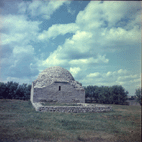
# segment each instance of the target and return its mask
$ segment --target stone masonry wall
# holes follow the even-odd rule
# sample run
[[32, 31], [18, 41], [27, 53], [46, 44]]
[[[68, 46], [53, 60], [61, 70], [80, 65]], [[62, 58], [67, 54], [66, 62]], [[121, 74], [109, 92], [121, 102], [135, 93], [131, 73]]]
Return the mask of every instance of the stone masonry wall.
[[[85, 92], [83, 88], [83, 90], [76, 88], [75, 88], [71, 85], [68, 83], [54, 83], [46, 87], [42, 88], [34, 88], [34, 93], [33, 102], [37, 102], [48, 101], [58, 102], [63, 103], [63, 102], [68, 103], [85, 103]], [[59, 85], [60, 87], [61, 90], [59, 90]]]
[[105, 106], [101, 107], [103, 106], [98, 107], [100, 106], [92, 107], [77, 106], [40, 106], [39, 108], [38, 106], [36, 110], [38, 111], [45, 112], [59, 112], [74, 113], [79, 113], [94, 112], [103, 112], [112, 111], [112, 107], [108, 106]]

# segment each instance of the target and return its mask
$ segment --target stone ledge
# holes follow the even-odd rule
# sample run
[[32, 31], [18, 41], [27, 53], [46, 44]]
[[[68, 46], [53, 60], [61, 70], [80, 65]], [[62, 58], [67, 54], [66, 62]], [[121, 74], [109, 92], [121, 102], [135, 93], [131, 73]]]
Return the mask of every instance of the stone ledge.
[[59, 112], [74, 113], [79, 113], [94, 112], [105, 112], [112, 111], [112, 107], [110, 106], [97, 105], [92, 107], [93, 106], [45, 106], [39, 105], [41, 104], [35, 105], [33, 103], [34, 108], [35, 106], [36, 111], [47, 112]]

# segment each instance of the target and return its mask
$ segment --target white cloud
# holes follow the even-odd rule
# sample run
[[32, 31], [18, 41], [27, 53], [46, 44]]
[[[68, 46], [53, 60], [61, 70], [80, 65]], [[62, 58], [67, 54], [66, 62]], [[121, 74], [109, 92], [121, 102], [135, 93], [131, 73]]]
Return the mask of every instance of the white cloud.
[[104, 34], [105, 38], [105, 41], [109, 42], [113, 41], [111, 42], [117, 42], [128, 43], [129, 41], [129, 44], [136, 42], [140, 42], [140, 36], [141, 36], [139, 31], [139, 27], [137, 26], [136, 25], [133, 29], [129, 30], [129, 31], [119, 27], [117, 28], [112, 28], [105, 33], [107, 34]]
[[79, 28], [76, 24], [72, 23], [68, 24], [56, 24], [51, 26], [48, 30], [49, 31], [45, 31], [45, 29], [40, 35], [39, 33], [38, 39], [41, 40], [47, 40], [51, 38], [53, 38], [53, 39], [57, 37], [59, 35], [65, 35], [67, 33], [75, 33]]
[[90, 2], [86, 7], [84, 11], [80, 11], [78, 15], [77, 14], [76, 23], [79, 25], [85, 30], [92, 28], [97, 28], [99, 25], [99, 23], [97, 23], [98, 19], [102, 17], [99, 16], [102, 16], [98, 13], [100, 12], [102, 8], [100, 7], [103, 5], [98, 4], [101, 2]]
[[[9, 14], [4, 16], [3, 17], [2, 30], [1, 37], [2, 49], [3, 49], [8, 46], [10, 50], [9, 51], [11, 52], [10, 56], [6, 56], [6, 54], [2, 55], [4, 56], [0, 58], [3, 63], [1, 63], [1, 69], [3, 73], [2, 74], [3, 78], [8, 76], [11, 77], [19, 77], [23, 78], [26, 77], [33, 76], [38, 73], [37, 66], [34, 67], [34, 71], [33, 69], [30, 69], [29, 65], [31, 62], [36, 65], [37, 59], [38, 58], [34, 57], [35, 52], [34, 49], [30, 43], [32, 41], [36, 42], [37, 40], [37, 36], [39, 31], [39, 27], [38, 26], [42, 23], [39, 21], [30, 21], [26, 16], [22, 15], [15, 15]], [[6, 65], [6, 69], [5, 67]]]
[[[64, 35], [67, 33], [76, 33], [70, 38], [65, 40], [65, 43], [57, 48], [46, 60], [42, 61], [43, 66], [52, 65], [64, 65], [79, 66], [90, 65], [95, 63], [99, 64], [100, 63], [107, 63], [110, 61], [105, 56], [97, 53], [103, 53], [103, 50], [108, 51], [109, 48], [114, 50], [115, 52], [115, 48], [123, 48], [123, 50], [127, 47], [129, 47], [128, 44], [133, 45], [137, 44], [140, 40], [140, 36], [139, 27], [135, 25], [137, 25], [137, 21], [139, 21], [137, 17], [137, 13], [136, 9], [133, 4], [138, 7], [138, 2], [136, 5], [132, 2], [128, 3], [131, 5], [127, 6], [128, 2], [111, 2], [111, 4], [103, 1], [103, 3], [91, 1], [87, 6], [84, 11], [80, 11], [76, 19], [76, 23], [64, 24], [52, 25], [47, 31], [43, 31], [40, 35], [39, 33], [38, 39], [43, 41], [51, 38], [55, 38], [59, 35]], [[135, 20], [132, 25], [132, 28], [128, 30], [125, 29], [126, 26], [117, 28], [112, 26], [118, 23], [121, 19], [125, 17], [129, 18], [129, 13], [132, 9], [130, 8], [134, 8], [133, 19], [130, 18], [131, 22]], [[108, 72], [107, 76], [114, 76], [114, 71], [112, 74]], [[110, 9], [108, 8], [113, 5], [113, 8]], [[120, 74], [123, 71], [119, 71]], [[108, 23], [108, 28], [107, 25], [107, 21]], [[114, 46], [118, 46], [116, 47], [114, 48]]]
[[6, 30], [6, 33], [2, 33], [1, 35], [1, 39], [2, 45], [6, 44], [10, 44], [14, 42], [21, 45], [22, 44], [28, 44], [31, 40], [36, 42], [37, 40], [37, 35], [39, 31], [39, 27], [38, 26], [42, 23], [38, 21], [28, 21], [27, 17], [23, 15], [19, 15], [19, 16], [9, 14], [9, 15], [4, 16], [3, 18], [3, 22], [2, 24], [3, 30]]
[[31, 56], [34, 52], [34, 48], [30, 45], [25, 46], [27, 47], [21, 47], [23, 46], [18, 47], [20, 46], [15, 46], [13, 50], [13, 53], [16, 57], [17, 55], [18, 54], [31, 54]]
[[107, 77], [112, 77], [119, 76], [119, 75], [123, 76], [129, 73], [125, 68], [125, 70], [123, 69], [119, 69], [118, 71], [114, 71], [114, 72], [109, 71], [105, 74], [103, 75]]
[[72, 67], [74, 68], [70, 67], [70, 72], [71, 72], [73, 76], [75, 76], [81, 71], [80, 67]]
[[9, 79], [12, 79], [20, 77], [20, 78], [24, 78], [27, 76], [28, 79], [29, 77], [30, 76], [34, 76], [37, 72], [38, 74], [37, 66], [30, 70], [29, 63], [32, 62], [35, 64], [37, 62], [37, 58], [32, 56], [35, 54], [34, 49], [30, 44], [29, 46], [30, 41], [37, 41], [36, 38], [37, 34], [39, 30], [39, 27], [38, 27], [41, 22], [37, 21], [28, 21], [27, 17], [23, 15], [12, 15], [10, 14], [8, 15], [3, 16], [3, 33], [1, 33], [1, 37], [2, 49], [3, 49], [8, 46], [10, 51], [9, 56], [6, 56], [6, 54], [3, 55], [3, 57], [1, 57], [1, 67], [2, 73], [3, 78], [7, 78], [9, 75]]
[[[128, 82], [133, 83], [140, 83], [141, 81], [141, 79], [139, 78], [131, 80]], [[141, 84], [137, 85], [140, 86], [140, 85]]]
[[73, 54], [75, 53], [78, 54], [76, 53], [81, 54], [88, 54], [86, 53], [90, 52], [91, 45], [90, 47], [89, 43], [90, 45], [90, 41], [92, 38], [92, 33], [84, 31], [78, 31], [71, 37], [73, 38], [67, 39], [66, 39], [64, 44], [62, 46], [64, 50], [65, 55], [66, 54], [70, 54], [73, 53]]
[[94, 82], [98, 81], [96, 82], [101, 81], [103, 84], [103, 82], [107, 82], [108, 84], [111, 83], [116, 84], [114, 83], [122, 85], [120, 84], [127, 84], [129, 82], [136, 82], [140, 79], [139, 78], [137, 74], [134, 75], [130, 74], [131, 73], [126, 70], [121, 69], [117, 71], [111, 72], [112, 71], [108, 71], [107, 73], [102, 73], [98, 72], [90, 73], [86, 76], [86, 80], [88, 80], [91, 76], [91, 78], [93, 82], [93, 78], [98, 77], [101, 79], [99, 80], [97, 80]]
[[133, 79], [136, 79], [138, 77], [137, 74], [136, 75], [132, 75], [122, 76], [121, 78], [121, 76], [117, 78], [117, 81], [125, 81]]
[[[77, 15], [76, 23], [80, 24], [82, 27], [87, 29], [87, 28], [91, 29], [93, 28], [97, 28], [105, 25], [104, 21], [108, 22], [108, 26], [110, 27], [113, 26], [119, 22], [124, 18], [131, 18], [133, 19], [137, 12], [137, 9], [139, 9], [140, 11], [141, 7], [140, 2], [128, 2], [120, 1], [122, 2], [117, 1], [113, 2], [115, 1], [108, 2], [104, 1], [102, 4], [100, 1], [96, 2], [97, 1], [91, 1], [86, 7], [84, 11], [79, 12], [78, 17]], [[92, 25], [90, 24], [95, 23]]]
[[87, 65], [99, 63], [108, 63], [109, 60], [104, 57], [106, 56], [103, 56], [99, 55], [98, 58], [95, 59], [92, 57], [85, 59], [79, 59], [71, 60], [69, 63], [72, 65], [81, 65], [86, 64]]
[[126, 70], [121, 69], [117, 71], [119, 74], [125, 74], [129, 72], [125, 69]]
[[34, 16], [36, 16], [40, 14], [40, 10], [36, 8], [38, 8], [42, 6], [43, 4], [43, 2], [41, 1], [33, 1], [29, 4], [28, 9], [29, 10], [31, 15]]
[[86, 6], [85, 10], [79, 12], [76, 19], [76, 23], [80, 28], [81, 30], [89, 32], [94, 36], [91, 37], [95, 40], [91, 42], [100, 49], [99, 52], [102, 49], [108, 49], [105, 51], [108, 51], [115, 48], [124, 49], [129, 47], [132, 45], [140, 44], [140, 39], [141, 35], [140, 28], [140, 8], [141, 10], [140, 2], [117, 2], [119, 1], [113, 2], [105, 2], [101, 3], [101, 2], [92, 1]]
[[26, 13], [27, 7], [29, 3], [30, 2], [22, 2], [18, 4], [18, 13], [22, 14]]
[[19, 7], [19, 13], [26, 13], [26, 10], [31, 16], [35, 17], [36, 16], [42, 16], [42, 18], [46, 19], [50, 19], [50, 16], [58, 9], [64, 4], [70, 4], [70, 1], [55, 1], [52, 0], [48, 1], [40, 1], [24, 2], [20, 3], [18, 7]]
[[[137, 11], [135, 7], [133, 5], [137, 6], [138, 9], [139, 7], [139, 3], [128, 2], [103, 2], [103, 3], [91, 1], [87, 6], [84, 11], [80, 11], [76, 19], [76, 23], [65, 24], [53, 25], [47, 30], [49, 31], [43, 31], [38, 37], [39, 40], [46, 40], [51, 38], [55, 39], [54, 38], [59, 35], [63, 35], [67, 33], [76, 33], [70, 38], [65, 40], [65, 42], [61, 47], [63, 48], [59, 51], [57, 47], [58, 54], [56, 57], [58, 61], [61, 58], [68, 59], [73, 58], [70, 61], [71, 64], [78, 64], [79, 62], [83, 63], [91, 62], [90, 60], [92, 60], [92, 62], [98, 63], [102, 62], [107, 63], [109, 62], [109, 59], [105, 59], [105, 55], [100, 55], [96, 58], [99, 52], [100, 53], [104, 53], [104, 51], [114, 51], [118, 48], [123, 50], [128, 47], [130, 46], [127, 45], [134, 45], [140, 42], [140, 33], [139, 28], [136, 23], [135, 21], [131, 29], [127, 30], [126, 31], [126, 26], [120, 27], [115, 27], [115, 24], [119, 23], [125, 16], [129, 19], [129, 13], [133, 10], [130, 8], [134, 8], [132, 16], [134, 18], [129, 21], [133, 21], [137, 15]], [[113, 8], [110, 11], [109, 7], [113, 4]], [[91, 59], [87, 59], [86, 56], [89, 55], [93, 57], [88, 57]], [[77, 53], [80, 59], [76, 58], [75, 55], [77, 55]], [[127, 25], [130, 22], [126, 22]], [[55, 53], [52, 53], [52, 57], [53, 55]], [[107, 21], [108, 23], [108, 28], [107, 25]], [[139, 21], [138, 19], [137, 17], [137, 21]], [[129, 4], [128, 3], [131, 5], [127, 6]], [[50, 57], [52, 60], [51, 56]]]
[[91, 73], [88, 75], [86, 76], [89, 77], [96, 77], [94, 78], [98, 77], [101, 77], [101, 74], [98, 72], [94, 72], [96, 73]]
[[[47, 59], [42, 61], [42, 65], [46, 67], [49, 66], [47, 67], [52, 66], [56, 66], [58, 65], [65, 66], [63, 65], [68, 66], [76, 66], [76, 65], [81, 67], [82, 66], [89, 66], [93, 64], [106, 63], [108, 63], [109, 59], [106, 59], [104, 54], [103, 56], [99, 55], [97, 56], [95, 60], [93, 57], [81, 59], [77, 59], [63, 58], [66, 57], [69, 55], [68, 49], [65, 48], [70, 46], [65, 46], [64, 48], [60, 46], [56, 49], [58, 50], [56, 50], [52, 53], [50, 55]], [[80, 49], [75, 49], [78, 50], [77, 54], [81, 54], [82, 53], [81, 49], [79, 50]]]
[[22, 34], [15, 33], [14, 35], [10, 34], [6, 34], [2, 33], [1, 36], [2, 45], [9, 44], [12, 42], [22, 41], [24, 39], [24, 35]]
[[110, 71], [106, 73], [106, 76], [109, 76], [107, 77], [112, 76], [112, 71], [111, 73]]
[[140, 30], [141, 24], [141, 11], [137, 11], [139, 12], [134, 16], [136, 17], [133, 17], [133, 20], [129, 21], [125, 28], [125, 29], [130, 30], [128, 29], [133, 29], [134, 26], [138, 26]]
[[60, 47], [52, 53], [50, 55], [47, 59], [42, 61], [42, 63], [39, 63], [43, 65], [41, 66], [47, 67], [54, 66], [58, 66], [56, 65], [61, 66], [67, 63], [67, 60], [62, 59], [58, 57], [61, 53], [60, 54], [60, 50], [62, 50], [62, 48]]
[[27, 30], [25, 31], [29, 31], [33, 33], [36, 31], [39, 31], [39, 27], [38, 26], [43, 22], [37, 21], [32, 21], [28, 20], [28, 18], [26, 16], [22, 15], [15, 15], [9, 14], [3, 17], [3, 28], [7, 30], [8, 31], [13, 32], [26, 33], [23, 31]]
[[82, 40], [80, 41], [84, 40], [88, 39], [87, 40], [91, 38], [92, 38], [92, 33], [91, 33], [84, 31], [79, 32], [81, 31], [77, 31], [75, 35], [73, 35], [72, 40], [74, 41], [78, 41]]
[[[43, 61], [43, 65], [50, 65], [48, 64], [54, 65], [75, 64], [85, 63], [86, 64], [96, 63], [103, 62], [107, 63], [108, 61], [109, 60], [105, 58], [105, 54], [104, 56], [98, 55], [99, 56], [95, 59], [92, 57], [84, 59], [79, 59], [76, 57], [74, 56], [78, 55], [76, 56], [83, 54], [88, 54], [89, 51], [90, 53], [89, 39], [93, 38], [92, 37], [92, 34], [88, 32], [82, 31], [77, 31], [73, 36], [71, 39], [66, 39], [64, 44], [62, 46], [58, 46], [58, 48], [52, 53], [50, 55], [47, 59]], [[68, 61], [69, 59], [69, 63]]]

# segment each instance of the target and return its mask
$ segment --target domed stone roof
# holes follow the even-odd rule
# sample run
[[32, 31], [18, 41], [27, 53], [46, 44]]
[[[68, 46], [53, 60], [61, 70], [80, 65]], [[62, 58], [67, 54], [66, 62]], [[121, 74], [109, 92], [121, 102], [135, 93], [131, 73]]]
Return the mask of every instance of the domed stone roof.
[[44, 70], [40, 73], [38, 77], [33, 83], [34, 83], [34, 87], [40, 88], [41, 87], [45, 87], [53, 83], [54, 82], [70, 82], [70, 83], [75, 81], [73, 77], [69, 71], [63, 68], [58, 66], [53, 66], [55, 67], [50, 67]]

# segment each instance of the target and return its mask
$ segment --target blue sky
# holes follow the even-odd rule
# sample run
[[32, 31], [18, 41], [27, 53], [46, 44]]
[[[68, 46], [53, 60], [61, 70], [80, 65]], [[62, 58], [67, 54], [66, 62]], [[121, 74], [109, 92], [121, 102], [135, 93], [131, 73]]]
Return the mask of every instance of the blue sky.
[[60, 66], [70, 71], [75, 79], [80, 82], [84, 86], [92, 85], [103, 86], [122, 85], [129, 93], [129, 95], [134, 95], [135, 89], [141, 85], [141, 33], [141, 22], [140, 15], [141, 3], [138, 1], [106, 1], [102, 2], [98, 1], [53, 1], [41, 0], [39, 1], [35, 0], [31, 1], [13, 0], [15, 1], [7, 0], [0, 0], [0, 23], [1, 21], [0, 30], [0, 81], [6, 82], [9, 81], [13, 81], [21, 83], [30, 83], [35, 80], [40, 72], [45, 69], [52, 66]]

